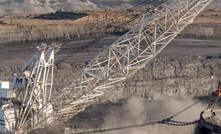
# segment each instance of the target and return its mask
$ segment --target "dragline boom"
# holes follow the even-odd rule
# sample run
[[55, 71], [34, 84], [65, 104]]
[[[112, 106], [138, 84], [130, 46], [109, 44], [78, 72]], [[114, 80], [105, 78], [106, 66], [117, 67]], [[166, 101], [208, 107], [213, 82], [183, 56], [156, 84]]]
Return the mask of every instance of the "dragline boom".
[[68, 120], [91, 104], [100, 97], [130, 77], [140, 69], [144, 67], [152, 59], [176, 37], [188, 24], [192, 23], [193, 19], [213, 0], [175, 0], [157, 13], [148, 12], [143, 14], [140, 23], [113, 43], [97, 56], [62, 88], [23, 124], [18, 128], [18, 132], [28, 132], [34, 129], [45, 126], [54, 126], [58, 123], [67, 122]]

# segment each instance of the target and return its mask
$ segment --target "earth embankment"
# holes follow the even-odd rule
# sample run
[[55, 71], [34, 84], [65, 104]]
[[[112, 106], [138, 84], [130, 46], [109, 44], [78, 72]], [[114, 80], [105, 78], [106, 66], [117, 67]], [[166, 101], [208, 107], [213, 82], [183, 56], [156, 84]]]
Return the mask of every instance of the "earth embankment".
[[[134, 75], [126, 81], [121, 84], [110, 92], [101, 97], [97, 102], [101, 103], [106, 102], [110, 102], [115, 103], [124, 102], [132, 97], [136, 97], [142, 99], [147, 99], [149, 100], [154, 99], [158, 99], [162, 97], [195, 97], [199, 96], [210, 95], [212, 91], [216, 90], [218, 81], [221, 74], [221, 61], [220, 57], [216, 57], [186, 56], [182, 56], [178, 57], [166, 57], [156, 58], [148, 64], [144, 68], [140, 70]], [[55, 68], [54, 77], [54, 86], [55, 90], [59, 90], [62, 87], [76, 74], [85, 66], [85, 63], [75, 63], [71, 64], [65, 63], [61, 63]], [[0, 71], [0, 75], [2, 80], [6, 80], [13, 81], [13, 73], [17, 71], [17, 67], [2, 67]]]
[[[24, 15], [20, 16], [16, 15], [7, 16], [7, 15], [0, 18], [0, 44], [15, 43], [13, 44], [19, 43], [42, 42], [67, 40], [91, 37], [95, 37], [106, 33], [129, 19], [126, 14], [118, 14], [116, 11], [112, 14], [111, 12], [110, 14], [102, 12], [88, 15], [86, 14], [76, 14], [69, 12], [57, 12], [54, 14], [40, 14]], [[220, 27], [221, 20], [220, 18], [221, 14], [220, 9], [213, 10], [209, 9], [206, 9], [201, 13], [196, 18], [193, 23], [186, 27], [180, 34], [181, 36], [185, 36], [197, 38], [221, 38], [221, 25]], [[116, 28], [112, 34], [122, 34], [134, 27], [135, 23], [133, 22], [128, 25], [126, 25], [121, 28]]]

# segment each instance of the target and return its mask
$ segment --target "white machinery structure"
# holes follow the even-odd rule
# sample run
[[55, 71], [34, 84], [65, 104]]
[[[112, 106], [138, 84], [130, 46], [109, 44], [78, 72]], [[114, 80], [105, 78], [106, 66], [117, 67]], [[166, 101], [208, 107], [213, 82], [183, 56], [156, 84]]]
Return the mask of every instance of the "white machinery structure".
[[140, 69], [142, 68], [164, 48], [189, 24], [193, 22], [193, 19], [213, 0], [174, 0], [174, 1], [156, 13], [151, 12], [145, 12], [142, 16], [140, 23], [109, 46], [97, 56], [75, 76], [61, 89], [53, 95], [52, 85], [53, 81], [53, 72], [54, 54], [59, 49], [60, 45], [53, 44], [49, 47], [43, 44], [38, 48], [36, 53], [20, 71], [20, 72], [26, 79], [25, 89], [18, 88], [14, 88], [16, 95], [15, 101], [7, 106], [14, 108], [16, 120], [16, 123], [12, 130], [21, 133], [29, 132], [34, 129], [41, 128], [45, 126], [55, 126], [58, 124], [66, 122], [75, 115], [91, 104], [101, 96], [129, 78]]
[[[36, 52], [29, 61], [25, 64], [21, 70], [18, 69], [19, 77], [15, 77], [11, 89], [14, 89], [8, 91], [14, 91], [10, 94], [16, 94], [8, 100], [8, 104], [2, 105], [2, 109], [4, 113], [5, 130], [11, 132], [16, 131], [18, 127], [19, 127], [36, 112], [51, 98], [53, 81], [54, 54], [59, 50], [61, 44], [52, 44], [50, 47], [43, 43], [40, 47], [37, 47]], [[48, 110], [42, 115], [37, 119], [42, 119], [46, 118], [48, 114], [53, 111]], [[10, 92], [6, 93], [4, 94], [9, 94]], [[50, 119], [46, 121], [50, 122]]]

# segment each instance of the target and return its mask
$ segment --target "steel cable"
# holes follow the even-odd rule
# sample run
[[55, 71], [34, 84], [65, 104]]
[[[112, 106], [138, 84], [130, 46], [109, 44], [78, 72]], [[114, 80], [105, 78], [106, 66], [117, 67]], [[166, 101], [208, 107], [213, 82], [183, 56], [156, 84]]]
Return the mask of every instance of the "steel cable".
[[[127, 21], [112, 29], [107, 33], [104, 34], [98, 37], [92, 41], [88, 43], [80, 48], [74, 51], [73, 51], [67, 55], [60, 59], [56, 62], [55, 61], [55, 65], [57, 65], [66, 60], [74, 55], [78, 53], [86, 48], [87, 48], [97, 42], [102, 39], [108, 35], [109, 35], [115, 31], [116, 30], [132, 22], [140, 16], [134, 16], [136, 17], [132, 17], [129, 21]], [[158, 5], [160, 5], [166, 2], [167, 1], [162, 1], [158, 2]], [[140, 4], [144, 4], [148, 1], [145, 1]]]
[[163, 119], [164, 120], [148, 123], [138, 125], [134, 125], [130, 126], [121, 127], [106, 129], [99, 130], [93, 131], [89, 131], [85, 132], [73, 133], [76, 134], [82, 134], [97, 133], [111, 131], [126, 129], [140, 127], [152, 125], [157, 124], [163, 124], [175, 126], [183, 126], [192, 125], [200, 122], [198, 121], [200, 120], [196, 120], [192, 122], [184, 122], [172, 120], [171, 119], [178, 115], [194, 106], [205, 99], [207, 99], [205, 98], [207, 97], [203, 98], [199, 100], [191, 105], [185, 108], [179, 112], [170, 117], [171, 118]]

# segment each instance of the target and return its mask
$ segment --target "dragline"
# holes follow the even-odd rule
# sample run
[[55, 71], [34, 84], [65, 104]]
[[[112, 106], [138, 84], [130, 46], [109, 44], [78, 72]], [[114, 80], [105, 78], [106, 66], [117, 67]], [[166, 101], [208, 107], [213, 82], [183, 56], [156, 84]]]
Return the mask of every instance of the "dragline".
[[[100, 53], [91, 61], [65, 85], [58, 91], [53, 90], [53, 78], [54, 54], [60, 49], [60, 44], [56, 44], [54, 43], [50, 46], [43, 44], [36, 49], [36, 53], [32, 57], [18, 72], [11, 87], [7, 92], [7, 96], [1, 109], [0, 122], [4, 126], [3, 131], [18, 133], [26, 133], [38, 128], [42, 128], [46, 126], [51, 127], [64, 123], [90, 105], [100, 97], [114, 88], [126, 80], [143, 67], [169, 44], [188, 24], [192, 23], [194, 18], [213, 0], [175, 0], [159, 11], [153, 12], [153, 10], [145, 11], [142, 16], [138, 24], [132, 29], [117, 40]], [[9, 84], [2, 81], [1, 86]]]

